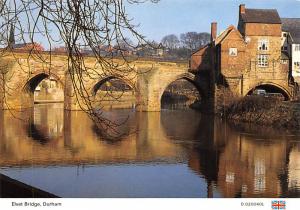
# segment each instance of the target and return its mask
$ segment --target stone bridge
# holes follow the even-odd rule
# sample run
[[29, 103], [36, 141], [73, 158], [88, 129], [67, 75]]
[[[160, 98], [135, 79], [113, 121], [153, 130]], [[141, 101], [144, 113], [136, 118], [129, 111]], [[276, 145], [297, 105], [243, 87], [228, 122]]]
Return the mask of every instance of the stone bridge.
[[[48, 54], [43, 55], [43, 60], [24, 53], [6, 53], [0, 57], [0, 70], [1, 74], [0, 85], [0, 109], [20, 109], [33, 107], [34, 103], [34, 91], [39, 83], [44, 79], [49, 77], [60, 83], [64, 90], [64, 106], [66, 110], [80, 110], [84, 105], [83, 97], [75, 93], [74, 89], [74, 85], [84, 85], [86, 91], [84, 97], [89, 99], [93, 105], [97, 103], [96, 94], [102, 84], [109, 80], [116, 78], [121, 79], [133, 89], [137, 111], [160, 111], [161, 107], [161, 98], [166, 88], [173, 82], [180, 79], [184, 79], [192, 83], [198, 90], [200, 94], [202, 103], [207, 109], [207, 111], [214, 111], [217, 106], [222, 104], [233, 96], [242, 97], [252, 93], [257, 88], [262, 88], [277, 93], [281, 93], [287, 101], [296, 98], [297, 85], [290, 83], [291, 79], [288, 69], [283, 67], [273, 68], [269, 71], [256, 71], [255, 65], [251, 65], [243, 73], [233, 74], [227, 74], [226, 69], [219, 72], [213, 69], [203, 69], [193, 70], [193, 62], [189, 66], [187, 62], [182, 62], [139, 59], [133, 61], [129, 64], [133, 71], [129, 71], [124, 66], [124, 73], [115, 73], [108, 71], [103, 71], [94, 57], [85, 57], [85, 65], [91, 72], [83, 74], [82, 79], [82, 83], [76, 82], [72, 82], [68, 69], [68, 60], [66, 55], [51, 55], [51, 66]], [[197, 57], [197, 53], [192, 56], [191, 63]], [[114, 62], [124, 62], [120, 59], [115, 59]], [[207, 62], [211, 62], [210, 57]], [[212, 66], [215, 66], [212, 60]], [[223, 82], [219, 80], [223, 78]]]
[[[85, 64], [87, 68], [91, 70], [90, 74], [83, 75], [83, 81], [87, 94], [85, 97], [89, 97], [92, 103], [98, 90], [102, 84], [109, 80], [116, 78], [123, 80], [126, 83], [134, 90], [136, 101], [137, 110], [142, 111], [160, 111], [161, 107], [161, 98], [168, 85], [179, 79], [184, 79], [194, 84], [202, 95], [203, 99], [208, 98], [208, 81], [188, 71], [188, 66], [187, 62], [171, 62], [152, 60], [136, 60], [131, 62], [130, 66], [135, 70], [125, 74], [108, 73], [109, 71], [103, 72], [97, 63], [95, 58], [91, 57], [85, 57]], [[32, 107], [34, 103], [34, 91], [39, 83], [44, 79], [49, 77], [60, 83], [64, 90], [64, 107], [68, 110], [79, 110], [83, 103], [80, 97], [76, 96], [68, 69], [68, 63], [67, 56], [63, 55], [51, 55], [51, 66], [49, 63], [49, 56], [42, 55], [44, 60], [32, 56], [28, 58], [28, 54], [22, 53], [7, 53], [0, 58], [1, 77], [1, 81], [0, 104], [3, 109], [19, 109]], [[114, 62], [122, 62], [121, 58], [120, 60], [114, 60]], [[76, 85], [80, 85], [77, 80]], [[92, 79], [91, 75], [95, 75]], [[128, 72], [125, 68], [124, 71]]]

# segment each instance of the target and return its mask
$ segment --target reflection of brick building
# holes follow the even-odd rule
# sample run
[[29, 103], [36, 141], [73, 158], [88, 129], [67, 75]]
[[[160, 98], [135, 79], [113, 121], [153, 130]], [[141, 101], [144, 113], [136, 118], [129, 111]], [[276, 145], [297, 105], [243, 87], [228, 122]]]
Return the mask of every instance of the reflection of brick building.
[[[299, 197], [300, 176], [299, 169], [300, 151], [299, 144], [293, 142], [293, 137], [283, 135], [281, 131], [275, 130], [271, 128], [249, 125], [239, 125], [238, 128], [219, 121], [212, 122], [205, 118], [200, 120], [205, 123], [199, 125], [202, 129], [201, 135], [195, 139], [201, 139], [201, 144], [192, 145], [189, 154], [188, 167], [206, 180], [207, 186], [207, 197], [219, 196], [231, 198], [236, 197], [256, 197], [273, 198], [282, 196], [289, 197]], [[207, 126], [203, 127], [206, 122]], [[202, 142], [203, 139], [208, 140]]]
[[292, 99], [296, 90], [291, 75], [291, 69], [289, 68], [290, 56], [291, 55], [282, 50], [282, 21], [277, 11], [273, 9], [247, 9], [244, 4], [239, 6], [239, 20], [237, 28], [231, 25], [217, 37], [217, 23], [212, 23], [211, 32], [211, 43], [194, 53], [191, 58], [190, 65], [191, 72], [210, 72], [212, 81], [216, 84], [216, 97], [220, 94], [219, 88], [224, 87], [235, 95], [244, 96], [251, 93], [257, 88], [262, 88], [267, 90], [267, 92], [275, 92], [283, 94], [286, 99]]

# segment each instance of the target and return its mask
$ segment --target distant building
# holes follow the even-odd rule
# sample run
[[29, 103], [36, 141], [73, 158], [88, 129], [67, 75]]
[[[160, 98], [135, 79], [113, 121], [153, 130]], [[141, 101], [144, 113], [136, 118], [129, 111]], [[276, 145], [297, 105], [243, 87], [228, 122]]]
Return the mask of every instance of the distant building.
[[11, 45], [11, 48], [15, 50], [28, 51], [32, 50], [37, 51], [44, 51], [44, 47], [40, 44], [35, 42], [31, 43], [29, 43], [15, 44]]
[[45, 50], [43, 46], [39, 43], [34, 42], [26, 43], [16, 43], [15, 36], [15, 26], [12, 24], [11, 23], [9, 36], [8, 43], [7, 47], [11, 49], [22, 51], [31, 51], [29, 50], [38, 51], [43, 51]]
[[58, 46], [60, 47], [56, 47], [52, 49], [53, 52], [62, 53], [66, 53], [67, 51], [66, 47], [62, 46]]
[[161, 43], [157, 46], [156, 51], [157, 56], [161, 56], [160, 57], [164, 56], [165, 52], [165, 47], [161, 44], [163, 43]]
[[161, 43], [151, 42], [153, 43], [139, 45], [136, 49], [135, 52], [136, 55], [141, 56], [158, 57], [163, 57], [165, 54], [167, 50]]
[[294, 77], [296, 81], [300, 82], [300, 18], [282, 18], [282, 51], [286, 52], [291, 59], [291, 63], [290, 66], [292, 72], [292, 76]]

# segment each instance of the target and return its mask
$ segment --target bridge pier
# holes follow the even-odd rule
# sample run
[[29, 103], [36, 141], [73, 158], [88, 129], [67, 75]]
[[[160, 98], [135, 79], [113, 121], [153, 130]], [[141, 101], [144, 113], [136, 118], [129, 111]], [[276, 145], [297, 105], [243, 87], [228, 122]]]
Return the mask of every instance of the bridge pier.
[[4, 107], [4, 100], [3, 102], [4, 98], [4, 74], [0, 74], [0, 113], [1, 111]]
[[4, 131], [5, 133], [4, 124], [4, 113], [0, 108], [0, 142], [5, 139], [4, 136], [5, 138], [5, 134]]
[[[64, 109], [67, 110], [74, 110], [76, 107], [76, 96], [74, 95], [74, 91], [72, 83], [71, 77], [68, 71], [66, 71], [65, 74], [65, 78], [64, 95]], [[75, 101], [74, 99], [75, 97]]]
[[146, 90], [140, 90], [142, 91], [146, 91], [145, 94], [143, 94], [137, 93], [137, 105], [136, 107], [137, 111], [142, 112], [160, 112], [161, 110], [161, 99], [159, 93], [158, 93], [154, 91], [149, 91], [148, 87]]
[[159, 69], [157, 68], [153, 68], [149, 71], [145, 70], [140, 70], [140, 74], [138, 74], [137, 79], [137, 91], [136, 95], [137, 111], [144, 112], [160, 112], [161, 110], [161, 97], [162, 93], [164, 90], [164, 85], [163, 88], [161, 82], [167, 78], [161, 74], [159, 74]]

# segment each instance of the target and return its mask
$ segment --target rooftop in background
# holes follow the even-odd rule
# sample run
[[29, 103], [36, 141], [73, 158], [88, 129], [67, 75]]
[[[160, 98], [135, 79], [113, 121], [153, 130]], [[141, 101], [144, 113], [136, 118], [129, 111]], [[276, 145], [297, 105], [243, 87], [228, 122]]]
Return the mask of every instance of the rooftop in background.
[[246, 23], [260, 23], [277, 24], [281, 24], [281, 20], [279, 15], [276, 9], [245, 9], [245, 13], [242, 13], [241, 16], [242, 21]]
[[286, 32], [289, 32], [292, 38], [294, 43], [296, 43], [300, 44], [300, 18], [282, 18], [282, 30]]
[[284, 60], [289, 60], [290, 58], [289, 59], [289, 54], [286, 52], [282, 51], [281, 54], [281, 59]]
[[28, 51], [33, 50], [40, 51], [44, 51], [44, 47], [40, 44], [38, 43], [33, 42], [35, 43], [22, 43], [12, 44], [10, 47], [15, 50]]

